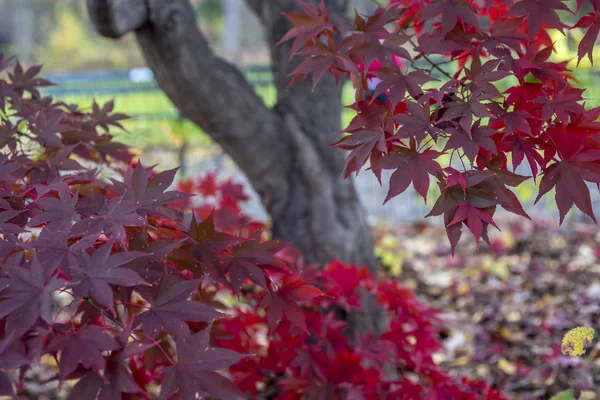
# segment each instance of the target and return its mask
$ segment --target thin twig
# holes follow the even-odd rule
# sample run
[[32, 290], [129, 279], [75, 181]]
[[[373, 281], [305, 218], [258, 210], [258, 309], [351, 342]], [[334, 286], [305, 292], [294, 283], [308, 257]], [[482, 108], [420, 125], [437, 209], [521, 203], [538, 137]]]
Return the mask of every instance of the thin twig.
[[[99, 311], [101, 314], [109, 319], [123, 330], [127, 329], [122, 323], [99, 306], [90, 298], [86, 298], [86, 301]], [[161, 345], [159, 341], [150, 338], [143, 333], [136, 333], [145, 338], [150, 340], [151, 343], [158, 347], [165, 357], [172, 365], [176, 364], [166, 351]], [[130, 332], [129, 336], [135, 339], [133, 332]]]
[[[430, 59], [427, 55], [422, 52], [421, 53], [422, 57], [434, 68], [436, 69], [443, 74], [449, 79], [453, 79], [451, 75], [443, 69], [436, 63]], [[417, 45], [411, 37], [408, 41], [413, 47], [414, 50], [417, 46]]]

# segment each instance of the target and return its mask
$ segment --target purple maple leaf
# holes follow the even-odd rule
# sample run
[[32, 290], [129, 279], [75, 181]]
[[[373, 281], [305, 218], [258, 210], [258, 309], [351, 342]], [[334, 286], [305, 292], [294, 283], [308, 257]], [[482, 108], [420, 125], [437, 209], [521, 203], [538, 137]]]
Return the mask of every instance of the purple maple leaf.
[[64, 286], [66, 282], [53, 276], [56, 268], [39, 262], [38, 257], [35, 253], [32, 258], [22, 266], [4, 266], [3, 271], [7, 277], [0, 279], [0, 298], [0, 319], [7, 317], [6, 332], [16, 331], [22, 334], [34, 325], [39, 317], [48, 324], [52, 323], [51, 307], [52, 303], [51, 292]]
[[110, 253], [113, 243], [109, 242], [104, 245], [95, 251], [91, 256], [85, 252], [80, 252], [78, 256], [79, 264], [72, 267], [73, 277], [73, 281], [69, 283], [74, 290], [75, 297], [81, 298], [92, 297], [101, 304], [108, 308], [112, 308], [113, 304], [113, 293], [111, 285], [116, 285], [128, 287], [142, 285], [148, 285], [136, 272], [128, 268], [121, 267], [136, 259], [147, 255], [147, 253], [130, 251], [120, 252], [111, 255]]
[[159, 285], [155, 288], [139, 288], [139, 292], [150, 304], [150, 309], [136, 316], [133, 326], [137, 326], [141, 324], [144, 332], [148, 337], [153, 338], [163, 329], [176, 340], [181, 340], [190, 336], [191, 332], [185, 321], [198, 322], [211, 321], [224, 315], [205, 304], [188, 299], [200, 283], [201, 279], [177, 281], [171, 276], [165, 273]]
[[178, 390], [184, 400], [201, 398], [201, 393], [207, 393], [219, 399], [231, 400], [244, 398], [238, 388], [229, 380], [214, 371], [224, 369], [247, 357], [234, 351], [226, 349], [209, 347], [211, 325], [209, 327], [186, 339], [177, 342], [178, 361], [176, 365], [166, 368], [160, 394], [160, 399], [167, 399]]

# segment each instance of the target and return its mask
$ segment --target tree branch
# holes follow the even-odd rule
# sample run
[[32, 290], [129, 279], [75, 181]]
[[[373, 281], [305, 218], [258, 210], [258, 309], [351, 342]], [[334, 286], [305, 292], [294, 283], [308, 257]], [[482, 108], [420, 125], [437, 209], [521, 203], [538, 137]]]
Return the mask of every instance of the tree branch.
[[[421, 52], [420, 52], [422, 56], [432, 67], [432, 68], [436, 69], [444, 75], [449, 79], [452, 80], [453, 78], [450, 74], [440, 67], [440, 65], [431, 60], [425, 53]], [[417, 45], [411, 37], [408, 42], [413, 46], [413, 49], [417, 47]]]
[[129, 32], [137, 29], [144, 25], [149, 18], [148, 0], [87, 0], [88, 12], [95, 26], [102, 35], [112, 38], [119, 38]]
[[[273, 236], [291, 242], [311, 261], [327, 262], [335, 258], [376, 267], [372, 251], [372, 237], [351, 179], [343, 180], [344, 153], [327, 145], [335, 141], [335, 132], [341, 129], [341, 87], [336, 87], [333, 77], [327, 76], [313, 93], [310, 82], [299, 82], [287, 91], [290, 80], [289, 73], [301, 59], [289, 63], [290, 43], [275, 45], [292, 26], [282, 12], [301, 11], [298, 0], [246, 0], [264, 24], [272, 57], [278, 100], [274, 110], [268, 109], [238, 69], [215, 55], [197, 26], [194, 12], [188, 0], [146, 0], [148, 20], [134, 31], [142, 51], [160, 86], [185, 117], [198, 125], [229, 154], [257, 191], [273, 220]], [[343, 15], [348, 0], [325, 0], [329, 7]], [[96, 16], [91, 19], [97, 24], [103, 19]], [[119, 3], [105, 0], [105, 5]], [[109, 16], [119, 10], [108, 10]], [[317, 4], [319, 0], [307, 0]], [[130, 27], [136, 24], [122, 23]], [[102, 0], [87, 0], [94, 3]], [[89, 10], [93, 14], [98, 8]]]

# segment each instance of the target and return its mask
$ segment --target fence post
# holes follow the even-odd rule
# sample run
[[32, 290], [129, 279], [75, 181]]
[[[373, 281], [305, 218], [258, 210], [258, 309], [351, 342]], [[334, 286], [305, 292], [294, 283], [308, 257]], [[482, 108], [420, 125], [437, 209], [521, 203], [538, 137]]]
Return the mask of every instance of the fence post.
[[188, 145], [187, 136], [183, 130], [183, 126], [185, 119], [179, 110], [178, 113], [178, 118], [176, 122], [178, 126], [178, 130], [181, 134], [181, 140], [182, 140], [180, 148], [178, 150], [178, 159], [180, 167], [179, 173], [182, 179], [186, 178], [187, 171], [186, 164]]
[[226, 28], [223, 34], [223, 48], [225, 57], [237, 63], [240, 61], [241, 31], [243, 22], [242, 13], [242, 7], [243, 5], [241, 0], [222, 0], [222, 4], [224, 17], [224, 25]]

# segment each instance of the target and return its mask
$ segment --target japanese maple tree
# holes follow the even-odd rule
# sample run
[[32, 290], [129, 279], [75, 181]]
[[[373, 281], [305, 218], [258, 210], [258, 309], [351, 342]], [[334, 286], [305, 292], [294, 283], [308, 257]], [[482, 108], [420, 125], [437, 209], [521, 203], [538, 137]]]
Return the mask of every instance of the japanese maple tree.
[[[41, 96], [40, 89], [52, 84], [38, 76], [41, 67], [24, 68], [16, 61], [0, 55], [0, 132], [3, 150], [0, 156], [0, 338], [0, 394], [15, 397], [13, 383], [21, 394], [28, 396], [27, 380], [41, 372], [45, 383], [57, 382], [63, 388], [71, 387], [71, 399], [170, 398], [197, 399], [207, 394], [228, 399], [243, 397], [235, 385], [218, 372], [249, 355], [210, 346], [211, 321], [225, 316], [226, 307], [206, 300], [214, 288], [237, 290], [247, 281], [253, 282], [279, 303], [273, 323], [280, 321], [282, 309], [296, 309], [296, 322], [304, 318], [296, 303], [300, 298], [292, 293], [322, 293], [314, 287], [298, 281], [293, 292], [279, 295], [276, 275], [293, 275], [287, 264], [274, 256], [287, 244], [266, 240], [251, 222], [246, 230], [228, 234], [215, 227], [216, 223], [226, 227], [241, 224], [236, 202], [245, 198], [238, 185], [230, 181], [222, 185], [227, 207], [238, 219], [221, 212], [216, 219], [207, 214], [198, 222], [188, 206], [191, 195], [171, 189], [177, 170], [157, 172], [134, 160], [128, 148], [114, 141], [108, 130], [122, 127], [121, 123], [127, 116], [113, 112], [113, 103], [93, 104], [90, 111]], [[77, 379], [74, 386], [65, 382]]]
[[[268, 228], [245, 217], [239, 204], [247, 199], [238, 183], [209, 174], [198, 182], [188, 181], [171, 190], [177, 170], [158, 172], [144, 165], [110, 135], [128, 117], [114, 112], [113, 102], [92, 105], [90, 111], [43, 96], [40, 90], [51, 83], [39, 77], [40, 67], [26, 68], [0, 55], [0, 349], [0, 396], [30, 395], [30, 380], [50, 385], [73, 399], [163, 399], [234, 398], [323, 399], [503, 398], [502, 394], [484, 383], [449, 376], [436, 365], [432, 355], [441, 348], [435, 311], [426, 307], [395, 280], [375, 277], [363, 266], [348, 266], [334, 260], [323, 269], [303, 263], [303, 257], [285, 243], [268, 240]], [[383, 169], [392, 171], [387, 201], [412, 187], [426, 200], [432, 180], [441, 191], [429, 215], [443, 215], [448, 236], [454, 248], [465, 224], [477, 240], [487, 240], [497, 206], [527, 218], [513, 189], [529, 178], [513, 172], [525, 159], [540, 187], [539, 198], [554, 188], [561, 221], [574, 204], [594, 219], [587, 183], [600, 183], [599, 109], [586, 110], [582, 90], [575, 88], [565, 62], [555, 60], [548, 30], [588, 29], [578, 57], [589, 56], [598, 28], [599, 3], [572, 28], [561, 22], [561, 13], [577, 12], [559, 0], [437, 0], [429, 1], [399, 0], [369, 16], [356, 15], [352, 23], [334, 20], [325, 8], [304, 4], [305, 14], [288, 15], [295, 26], [283, 40], [294, 40], [292, 53], [306, 58], [293, 73], [299, 79], [311, 74], [314, 86], [328, 72], [339, 80], [348, 76], [356, 89], [355, 117], [336, 146], [349, 151], [346, 174], [356, 173], [367, 166], [380, 181]], [[363, 313], [366, 292], [390, 321], [380, 332], [362, 332], [353, 325], [355, 316]], [[215, 201], [211, 204], [191, 198], [196, 193]]]
[[[575, 80], [565, 60], [557, 60], [549, 30], [587, 29], [579, 48], [579, 61], [587, 55], [592, 61], [592, 50], [599, 32], [600, 1], [577, 0], [576, 9], [570, 9], [563, 0], [392, 0], [369, 17], [357, 14], [352, 22], [335, 20], [322, 3], [319, 7], [303, 3], [305, 13], [287, 16], [295, 26], [283, 40], [294, 40], [292, 55], [305, 58], [293, 73], [296, 80], [311, 75], [315, 85], [327, 71], [339, 80], [350, 78], [356, 93], [356, 101], [351, 107], [358, 113], [335, 146], [348, 151], [346, 175], [368, 168], [381, 182], [381, 170], [392, 170], [386, 202], [407, 190], [410, 185], [426, 200], [431, 181], [435, 182], [441, 191], [428, 216], [443, 215], [448, 237], [454, 249], [465, 225], [478, 242], [482, 239], [489, 243], [488, 232], [498, 206], [529, 219], [513, 189], [531, 177], [540, 184], [536, 202], [554, 188], [561, 224], [573, 204], [595, 221], [588, 184], [600, 184], [600, 108], [585, 109], [584, 90], [574, 87]], [[564, 23], [560, 15], [574, 14], [584, 7], [593, 9], [572, 27]], [[529, 177], [516, 174], [514, 170], [526, 160], [532, 173]]]
[[[40, 67], [23, 68], [18, 62], [0, 55], [0, 320], [0, 396], [31, 398], [43, 392], [69, 399], [228, 399], [265, 397], [283, 399], [412, 398], [423, 395], [464, 398], [502, 398], [500, 393], [481, 382], [452, 378], [433, 362], [432, 353], [441, 349], [435, 312], [420, 304], [413, 293], [392, 279], [379, 280], [362, 267], [348, 266], [334, 260], [324, 271], [304, 264], [302, 256], [286, 243], [269, 240], [267, 227], [245, 216], [240, 205], [248, 199], [241, 185], [211, 173], [196, 182], [185, 181], [172, 191], [177, 170], [158, 171], [134, 159], [128, 148], [114, 141], [110, 131], [128, 117], [113, 112], [113, 103], [91, 105], [91, 111], [42, 96], [41, 89], [51, 83], [39, 77]], [[349, 316], [363, 313], [363, 290], [373, 294], [379, 307], [391, 318], [391, 326], [379, 333], [356, 331]]]

